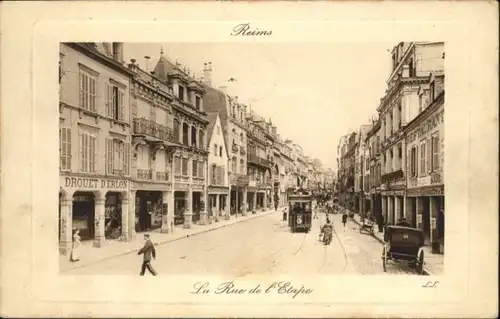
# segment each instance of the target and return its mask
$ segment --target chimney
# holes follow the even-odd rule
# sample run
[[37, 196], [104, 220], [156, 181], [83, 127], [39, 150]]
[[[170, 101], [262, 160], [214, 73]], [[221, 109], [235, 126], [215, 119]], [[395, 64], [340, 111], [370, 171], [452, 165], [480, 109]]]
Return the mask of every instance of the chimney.
[[120, 63], [123, 63], [123, 43], [119, 43], [115, 42], [116, 43], [112, 43], [113, 53], [113, 58]]
[[150, 56], [144, 56], [145, 60], [145, 71], [148, 72], [149, 70], [149, 64]]
[[136, 63], [135, 65], [136, 59], [132, 58], [131, 60], [130, 58], [130, 62], [132, 62], [128, 64], [128, 66], [130, 70], [135, 71], [136, 67]]
[[211, 62], [207, 62], [209, 63], [204, 63], [204, 68], [203, 70], [204, 74], [203, 79], [204, 77], [204, 81], [203, 83], [208, 86], [212, 86], [212, 71], [213, 71]]

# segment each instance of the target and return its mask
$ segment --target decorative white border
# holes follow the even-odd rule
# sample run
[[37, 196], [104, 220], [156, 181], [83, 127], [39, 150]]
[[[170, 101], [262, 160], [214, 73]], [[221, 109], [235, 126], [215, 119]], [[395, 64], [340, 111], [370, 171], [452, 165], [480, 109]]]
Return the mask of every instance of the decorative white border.
[[[124, 3], [120, 4], [102, 3], [45, 3], [35, 11], [25, 11], [26, 5], [6, 6], [11, 14], [5, 24], [11, 28], [22, 26], [8, 33], [2, 44], [2, 61], [21, 61], [2, 67], [2, 104], [11, 107], [2, 111], [2, 219], [8, 219], [11, 229], [2, 224], [2, 266], [8, 266], [1, 276], [4, 287], [15, 287], [33, 303], [28, 307], [13, 296], [1, 298], [11, 301], [6, 308], [22, 315], [52, 315], [191, 316], [239, 315], [252, 316], [343, 316], [369, 317], [385, 315], [434, 316], [440, 314], [456, 317], [487, 310], [486, 306], [467, 308], [468, 302], [485, 301], [484, 297], [471, 297], [472, 291], [478, 289], [482, 296], [495, 297], [489, 282], [495, 283], [496, 269], [486, 266], [486, 259], [491, 264], [496, 241], [485, 236], [496, 232], [496, 214], [488, 215], [493, 205], [489, 200], [496, 184], [476, 181], [474, 174], [487, 178], [481, 168], [497, 158], [488, 153], [492, 148], [479, 152], [475, 143], [494, 147], [490, 140], [497, 120], [484, 117], [492, 113], [491, 105], [496, 105], [493, 66], [486, 62], [495, 58], [485, 34], [493, 29], [492, 6], [454, 3], [399, 3], [329, 4], [325, 3], [203, 4]], [[352, 43], [414, 41], [445, 41], [446, 98], [445, 127], [446, 240], [445, 275], [437, 278], [413, 276], [370, 276], [252, 277], [244, 281], [235, 281], [246, 288], [282, 280], [314, 289], [314, 293], [293, 299], [289, 296], [263, 294], [238, 296], [190, 295], [191, 286], [199, 281], [221, 282], [234, 279], [225, 277], [161, 276], [157, 277], [89, 276], [59, 276], [57, 240], [57, 192], [59, 188], [58, 157], [58, 76], [59, 42], [69, 41], [176, 42], [292, 42], [348, 42]], [[272, 37], [232, 37], [232, 26], [247, 21], [264, 30], [273, 30]], [[22, 51], [4, 48], [13, 40], [25, 42]], [[439, 280], [438, 289], [428, 289], [420, 287], [428, 280]], [[14, 271], [30, 275], [25, 278], [4, 275]], [[478, 188], [488, 193], [490, 197], [478, 197]], [[13, 92], [6, 93], [5, 78]], [[3, 72], [16, 77], [12, 82]], [[476, 243], [482, 247], [491, 247], [477, 251]], [[487, 213], [488, 223], [483, 220]]]

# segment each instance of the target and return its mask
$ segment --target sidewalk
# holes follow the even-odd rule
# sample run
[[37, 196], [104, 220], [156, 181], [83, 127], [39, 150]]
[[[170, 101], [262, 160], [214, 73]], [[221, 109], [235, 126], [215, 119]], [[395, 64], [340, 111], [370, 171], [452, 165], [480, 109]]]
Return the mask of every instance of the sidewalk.
[[[83, 242], [78, 252], [81, 260], [75, 263], [69, 261], [69, 255], [60, 255], [59, 258], [60, 271], [64, 271], [81, 267], [108, 259], [132, 253], [136, 253], [144, 244], [143, 236], [139, 232], [131, 241], [127, 242], [116, 240], [106, 240], [104, 246], [100, 248], [94, 248], [92, 240]], [[218, 222], [213, 222], [207, 225], [192, 225], [192, 229], [185, 229], [181, 226], [175, 227], [173, 233], [161, 233], [159, 229], [148, 232], [151, 236], [152, 241], [156, 245], [161, 245], [221, 228], [232, 225], [252, 219], [262, 217], [277, 211], [273, 210], [263, 211], [259, 211], [255, 214], [248, 212], [247, 216], [238, 215], [238, 217], [233, 216], [228, 220], [223, 219]]]
[[[435, 276], [444, 275], [444, 254], [433, 254], [430, 246], [424, 246], [424, 272], [426, 275]], [[382, 245], [384, 242], [383, 233], [377, 231], [379, 226], [375, 225], [374, 232], [371, 236], [378, 240]], [[354, 214], [354, 221], [359, 227], [361, 224], [361, 218], [358, 214]]]

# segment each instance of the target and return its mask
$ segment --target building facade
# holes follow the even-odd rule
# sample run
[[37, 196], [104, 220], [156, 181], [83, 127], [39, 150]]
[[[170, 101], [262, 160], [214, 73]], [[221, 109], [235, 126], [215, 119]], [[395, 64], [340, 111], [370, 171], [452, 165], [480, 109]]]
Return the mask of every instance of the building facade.
[[208, 113], [209, 124], [207, 133], [209, 138], [208, 143], [210, 152], [208, 159], [208, 208], [209, 216], [211, 216], [217, 221], [222, 218], [226, 219], [230, 219], [230, 214], [228, 202], [229, 198], [229, 178], [227, 166], [229, 161], [228, 158], [228, 150], [226, 146], [226, 142], [219, 114], [218, 112]]
[[406, 185], [405, 168], [406, 158], [406, 144], [403, 132], [406, 125], [417, 115], [418, 107], [418, 93], [420, 86], [426, 82], [430, 73], [443, 70], [444, 66], [442, 58], [444, 51], [444, 43], [432, 42], [416, 42], [406, 43], [402, 42], [395, 46], [392, 52], [393, 70], [387, 82], [388, 88], [377, 109], [381, 119], [381, 151], [382, 175], [381, 179], [382, 201], [382, 209], [385, 215], [385, 221], [392, 225], [400, 218], [406, 215], [406, 197], [405, 193]]
[[73, 229], [79, 229], [82, 240], [93, 240], [94, 247], [101, 247], [107, 239], [131, 239], [131, 233], [129, 209], [131, 172], [129, 155], [131, 150], [129, 100], [132, 73], [123, 65], [123, 43], [62, 43], [60, 47], [60, 149], [59, 234], [60, 252], [66, 255], [71, 249]]
[[237, 97], [232, 97], [225, 93], [225, 88], [217, 89], [213, 88], [211, 80], [213, 70], [210, 62], [205, 64], [203, 81], [206, 92], [205, 99], [205, 107], [208, 112], [218, 112], [228, 153], [228, 165], [227, 165], [229, 177], [230, 196], [228, 201], [231, 216], [247, 215], [247, 193], [249, 185], [249, 179], [247, 173], [247, 127], [245, 115], [246, 115], [246, 105], [239, 103]]
[[422, 85], [419, 91], [419, 114], [406, 126], [405, 131], [407, 150], [407, 198], [406, 217], [413, 226], [423, 230], [426, 238], [426, 242], [431, 244], [434, 252], [444, 253], [444, 228], [445, 220], [444, 213], [445, 209], [444, 192], [444, 83], [444, 74], [437, 73], [429, 75], [429, 82]]
[[249, 192], [248, 204], [252, 211], [269, 208], [269, 198], [271, 189], [273, 184], [271, 172], [273, 168], [273, 163], [269, 158], [269, 154], [268, 146], [265, 136], [265, 128], [261, 124], [265, 120], [252, 112], [247, 118], [248, 128], [248, 160]]
[[359, 129], [358, 133], [356, 136], [354, 162], [355, 160], [355, 168], [354, 175], [355, 173], [354, 184], [354, 199], [355, 211], [362, 215], [366, 214], [365, 200], [366, 198], [364, 182], [365, 170], [365, 145], [364, 141], [370, 126], [366, 125], [362, 125]]
[[373, 121], [372, 125], [366, 136], [365, 141], [366, 158], [365, 171], [366, 172], [365, 177], [367, 182], [365, 186], [365, 191], [369, 193], [369, 197], [367, 197], [366, 205], [368, 206], [368, 210], [379, 224], [382, 224], [382, 201], [380, 191], [381, 174], [380, 151], [380, 121], [378, 120]]
[[[165, 219], [172, 218], [174, 224], [183, 224], [183, 228], [191, 228], [193, 223], [207, 224], [208, 220], [208, 212], [206, 208], [208, 183], [206, 174], [208, 163], [208, 152], [206, 140], [206, 136], [208, 121], [204, 105], [205, 90], [202, 84], [187, 73], [179, 63], [172, 63], [164, 57], [163, 52], [153, 71], [154, 79], [152, 85], [157, 87], [157, 91], [153, 93], [153, 101], [150, 105], [149, 124], [155, 127], [154, 132], [160, 136], [164, 127], [172, 127], [172, 138], [156, 140], [136, 135], [138, 145], [147, 145], [150, 151], [145, 153], [145, 147], [141, 147], [143, 153], [138, 155], [138, 173], [143, 174], [151, 171], [147, 177], [154, 176], [158, 179], [163, 178], [163, 174], [156, 174], [157, 171], [163, 169], [163, 162], [172, 171], [171, 189], [168, 201], [168, 205], [156, 195], [147, 190], [141, 202], [146, 202], [146, 207], [151, 203], [156, 203], [156, 216], [160, 215], [158, 205], [164, 206], [163, 213], [173, 206], [173, 214], [166, 214]], [[138, 104], [137, 113], [143, 119]], [[163, 92], [162, 96], [158, 95], [160, 88]], [[161, 154], [167, 154], [162, 161]], [[142, 209], [136, 205], [136, 211]]]

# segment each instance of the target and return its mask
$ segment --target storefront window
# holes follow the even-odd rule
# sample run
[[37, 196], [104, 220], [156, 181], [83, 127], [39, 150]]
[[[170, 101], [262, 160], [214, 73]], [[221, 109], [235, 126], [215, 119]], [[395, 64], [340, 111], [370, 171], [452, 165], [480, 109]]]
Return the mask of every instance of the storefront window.
[[72, 210], [73, 220], [72, 218], [73, 228], [79, 228], [82, 240], [89, 239], [93, 239], [94, 235], [94, 211], [95, 207], [94, 202], [94, 198], [93, 194], [89, 193], [76, 193], [73, 199], [73, 206]]
[[110, 193], [106, 196], [105, 207], [105, 238], [116, 239], [121, 235], [121, 202], [118, 193]]

